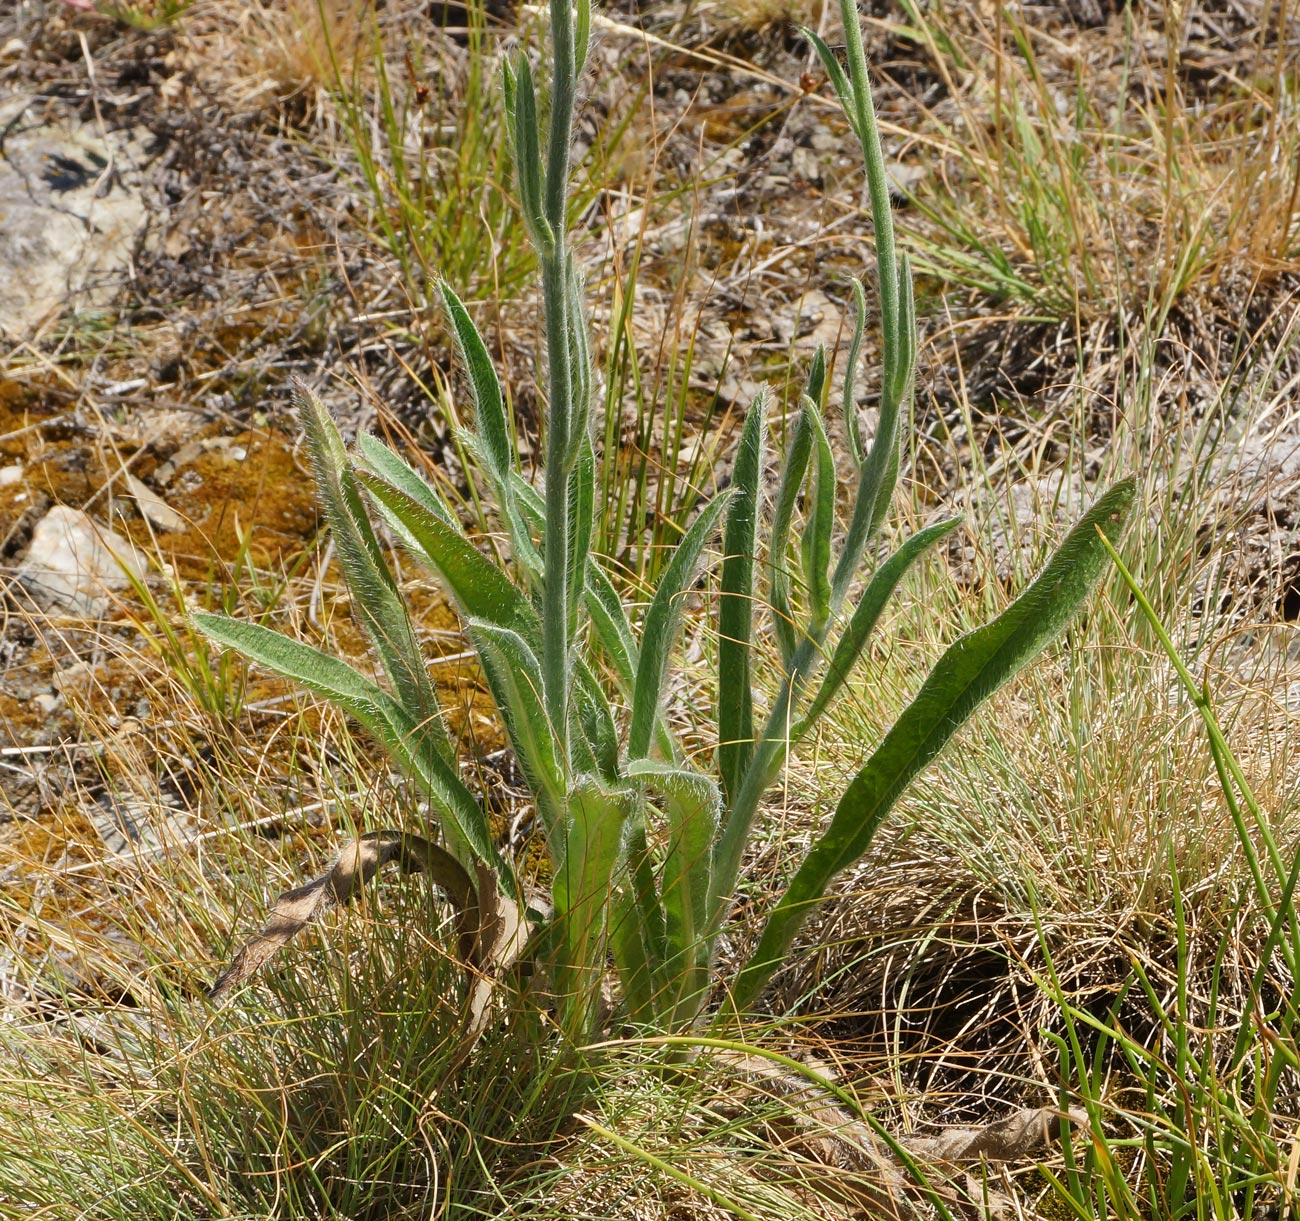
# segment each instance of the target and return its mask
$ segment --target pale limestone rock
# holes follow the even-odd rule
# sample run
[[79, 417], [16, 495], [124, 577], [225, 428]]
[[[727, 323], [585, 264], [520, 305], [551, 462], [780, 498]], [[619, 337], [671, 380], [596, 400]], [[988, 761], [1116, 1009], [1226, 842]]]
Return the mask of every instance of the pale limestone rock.
[[106, 610], [112, 593], [128, 586], [128, 572], [142, 578], [148, 566], [144, 556], [127, 540], [94, 522], [86, 513], [72, 508], [56, 505], [35, 526], [28, 553], [17, 571], [16, 580], [41, 607], [96, 618]]
[[64, 309], [107, 305], [129, 272], [132, 255], [149, 217], [142, 191], [152, 138], [145, 130], [109, 131], [65, 113], [44, 99], [19, 95], [0, 101], [0, 292], [0, 334], [12, 340], [27, 338]]

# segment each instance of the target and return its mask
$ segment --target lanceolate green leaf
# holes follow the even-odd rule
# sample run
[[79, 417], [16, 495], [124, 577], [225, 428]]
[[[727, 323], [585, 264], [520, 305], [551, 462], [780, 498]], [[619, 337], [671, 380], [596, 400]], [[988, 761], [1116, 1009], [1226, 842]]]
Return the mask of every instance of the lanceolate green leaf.
[[[521, 486], [527, 486], [518, 473], [514, 473], [507, 482], [507, 487], [499, 491], [498, 513], [509, 537], [511, 570], [520, 586], [526, 589], [540, 587], [543, 568], [542, 558], [535, 545], [530, 529], [533, 519], [531, 507], [520, 504], [518, 493]], [[468, 430], [461, 430], [458, 439], [461, 449], [484, 471], [491, 473], [491, 463], [485, 454], [481, 440], [476, 433]]]
[[665, 670], [682, 616], [684, 596], [696, 577], [704, 548], [716, 530], [719, 519], [727, 506], [729, 495], [723, 493], [702, 511], [675, 549], [672, 559], [662, 575], [645, 620], [635, 687], [628, 745], [629, 760], [647, 756], [659, 709]]
[[610, 948], [618, 971], [626, 1020], [634, 1026], [649, 1025], [652, 1016], [655, 991], [655, 969], [651, 959], [650, 943], [633, 892], [625, 889], [616, 892], [613, 898], [609, 926]]
[[613, 783], [619, 779], [619, 739], [610, 704], [601, 685], [585, 661], [579, 657], [574, 664], [574, 705], [581, 732], [579, 737], [587, 743], [592, 757], [592, 767], [606, 782]]
[[634, 790], [608, 788], [592, 777], [580, 777], [569, 794], [563, 830], [563, 849], [555, 867], [552, 892], [559, 932], [566, 945], [556, 983], [561, 1010], [575, 1006], [584, 1012], [561, 1014], [562, 1028], [571, 1031], [588, 1028], [595, 1017], [594, 1009], [606, 963], [606, 937], [613, 891], [613, 875], [622, 854], [625, 824], [634, 813], [640, 799]]
[[732, 473], [733, 498], [729, 506], [724, 531], [724, 557], [721, 572], [719, 607], [718, 684], [718, 765], [725, 792], [734, 795], [753, 749], [753, 706], [751, 658], [755, 588], [755, 557], [760, 503], [759, 485], [763, 470], [763, 443], [766, 420], [766, 392], [760, 392], [745, 421]]
[[589, 557], [586, 578], [585, 603], [601, 645], [614, 669], [615, 677], [626, 698], [632, 699], [639, 653], [622, 600], [606, 574], [595, 559]]
[[900, 413], [898, 406], [885, 401], [880, 412], [876, 432], [866, 458], [860, 468], [852, 516], [844, 546], [836, 565], [832, 586], [834, 599], [842, 598], [856, 576], [865, 550], [884, 522], [897, 482], [901, 454]]
[[[372, 434], [364, 433], [358, 439], [358, 447], [362, 461], [369, 470], [400, 490], [450, 527], [459, 531], [460, 527], [455, 515], [442, 497], [420, 474], [388, 445]], [[385, 514], [389, 524], [406, 540], [406, 531], [394, 516]]]
[[468, 622], [468, 630], [477, 650], [494, 697], [506, 721], [511, 742], [538, 801], [539, 811], [549, 834], [563, 813], [566, 787], [564, 762], [560, 757], [556, 735], [544, 707], [540, 666], [534, 653], [519, 633], [486, 621], [473, 619]]
[[427, 723], [417, 721], [386, 692], [343, 661], [260, 625], [200, 612], [192, 617], [195, 626], [216, 643], [234, 650], [332, 701], [366, 728], [388, 750], [401, 770], [421, 781], [439, 815], [450, 845], [463, 864], [472, 867], [475, 859], [493, 866], [504, 884], [514, 893], [513, 873], [495, 850], [485, 815], [469, 791], [433, 745]]
[[400, 702], [418, 719], [426, 721], [441, 743], [440, 749], [449, 752], [441, 720], [440, 704], [426, 671], [418, 639], [405, 604], [385, 560], [364, 507], [339, 431], [318, 397], [304, 389], [298, 400], [319, 497], [331, 532], [356, 613], [373, 644]]
[[789, 667], [797, 646], [797, 636], [789, 594], [788, 550], [794, 515], [803, 486], [813, 442], [813, 428], [805, 407], [798, 416], [787, 444], [786, 459], [777, 496], [768, 555], [770, 567], [769, 596], [775, 632], [785, 665]]
[[584, 303], [584, 282], [575, 258], [570, 252], [567, 262], [566, 286], [567, 290], [567, 315], [569, 330], [569, 354], [571, 366], [571, 386], [573, 417], [570, 424], [569, 445], [565, 463], [566, 471], [581, 458], [584, 447], [590, 449], [591, 367], [590, 340]]
[[735, 1003], [744, 1009], [753, 1003], [833, 877], [862, 857], [884, 817], [917, 774], [934, 759], [974, 711], [1059, 635], [1096, 587], [1110, 559], [1098, 531], [1113, 543], [1127, 524], [1135, 494], [1135, 482], [1129, 478], [1108, 491], [1069, 534], [1038, 578], [998, 618], [954, 642], [936, 665], [918, 693], [844, 793], [825, 834], [812, 848], [769, 918], [758, 946], [737, 982]]
[[381, 688], [342, 660], [267, 627], [200, 611], [191, 616], [192, 623], [209, 638], [222, 647], [237, 650], [258, 663], [337, 703], [348, 711], [368, 706], [364, 716], [357, 716], [369, 726], [378, 707], [378, 698], [384, 694]]
[[625, 985], [630, 1021], [638, 1025], [652, 1025], [666, 1005], [672, 1005], [672, 989], [665, 973], [669, 952], [666, 915], [657, 888], [652, 856], [648, 844], [643, 802], [626, 825], [626, 870], [615, 904], [611, 946], [620, 975]]
[[806, 381], [805, 394], [821, 410], [824, 401], [826, 386], [826, 356], [824, 344], [819, 343], [812, 359]]
[[511, 438], [502, 392], [495, 368], [482, 338], [464, 305], [445, 280], [438, 285], [456, 339], [457, 347], [469, 375], [475, 410], [475, 425], [484, 452], [490, 464], [490, 471], [499, 492], [509, 493], [511, 472], [516, 468], [516, 450]]
[[591, 7], [590, 0], [577, 0], [575, 22], [575, 65], [577, 72], [581, 73], [586, 63], [589, 45], [591, 18]]
[[835, 90], [843, 111], [860, 143], [866, 139], [865, 133], [859, 129], [856, 103], [848, 77], [835, 54], [820, 36], [810, 28], [802, 27], [802, 34], [813, 46]]
[[535, 89], [530, 65], [526, 56], [519, 56], [517, 69], [512, 70], [506, 60], [503, 73], [508, 116], [512, 119], [511, 132], [521, 210], [525, 224], [539, 249], [548, 249], [553, 245], [554, 236], [544, 213], [539, 127]]
[[845, 629], [836, 645], [824, 678], [810, 705], [790, 734], [790, 744], [797, 742], [816, 723], [847, 680], [880, 616], [902, 577], [921, 555], [960, 524], [961, 518], [952, 518], [927, 527], [911, 537], [877, 569], [855, 608]]
[[900, 257], [900, 313], [899, 334], [900, 354], [898, 364], [894, 371], [895, 380], [892, 389], [894, 399], [905, 416], [910, 416], [910, 400], [913, 390], [917, 345], [917, 330], [915, 313], [914, 290], [909, 256], [905, 254]]
[[402, 525], [409, 541], [414, 544], [414, 554], [440, 577], [444, 588], [463, 615], [532, 635], [536, 633], [536, 614], [532, 606], [519, 590], [493, 562], [479, 552], [460, 531], [449, 526], [398, 488], [378, 478], [362, 473], [357, 477], [369, 494], [386, 507]]
[[858, 417], [855, 390], [858, 361], [865, 332], [867, 313], [865, 294], [861, 281], [855, 277], [851, 281], [853, 294], [854, 328], [844, 370], [843, 383], [842, 409], [854, 464], [860, 467], [865, 458], [865, 454]]
[[712, 845], [718, 828], [722, 800], [718, 786], [711, 778], [696, 772], [643, 760], [629, 766], [629, 776], [641, 779], [661, 795], [667, 822], [667, 847], [661, 874], [668, 949], [668, 972], [677, 992], [675, 1003], [698, 1006], [708, 988], [706, 934], [710, 916], [708, 907], [711, 888]]
[[569, 540], [570, 554], [567, 586], [570, 639], [577, 637], [579, 607], [583, 601], [594, 520], [595, 460], [590, 438], [584, 433], [575, 465], [569, 477], [570, 505], [570, 525]]
[[804, 407], [812, 427], [814, 459], [810, 506], [802, 539], [802, 555], [805, 581], [810, 609], [808, 632], [810, 639], [819, 640], [829, 617], [831, 590], [828, 571], [830, 562], [832, 533], [834, 528], [836, 477], [833, 457], [820, 412], [814, 400], [806, 398]]

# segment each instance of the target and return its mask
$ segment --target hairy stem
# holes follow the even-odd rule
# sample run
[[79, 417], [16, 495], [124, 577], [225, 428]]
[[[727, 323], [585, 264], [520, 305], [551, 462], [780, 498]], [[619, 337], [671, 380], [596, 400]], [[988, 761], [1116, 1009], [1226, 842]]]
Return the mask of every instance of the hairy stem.
[[576, 83], [574, 16], [571, 0], [552, 0], [551, 20], [554, 61], [549, 138], [544, 189], [546, 217], [553, 240], [541, 259], [548, 362], [548, 429], [546, 455], [546, 515], [543, 644], [542, 662], [545, 706], [566, 767], [568, 762], [567, 701], [570, 641], [568, 606], [570, 507], [568, 488], [574, 408], [569, 303], [566, 279], [567, 248], [566, 215], [570, 143]]

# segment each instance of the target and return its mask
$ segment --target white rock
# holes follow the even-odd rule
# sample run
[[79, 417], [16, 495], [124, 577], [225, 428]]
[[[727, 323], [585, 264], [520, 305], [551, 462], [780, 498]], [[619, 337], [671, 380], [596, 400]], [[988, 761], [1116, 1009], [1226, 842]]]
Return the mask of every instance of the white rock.
[[49, 692], [35, 695], [32, 701], [40, 712], [47, 716], [53, 715], [64, 703], [61, 696]]
[[158, 529], [165, 532], [183, 530], [188, 524], [185, 517], [169, 505], [156, 493], [135, 476], [128, 473], [125, 478], [129, 492], [141, 514]]
[[5, 486], [17, 482], [22, 478], [24, 469], [22, 465], [8, 465], [10, 466], [0, 467], [0, 486]]
[[36, 525], [27, 555], [18, 569], [16, 579], [39, 605], [95, 618], [107, 608], [112, 592], [128, 586], [127, 572], [142, 578], [148, 566], [144, 556], [126, 539], [98, 525], [81, 510], [56, 505]]
[[46, 98], [13, 94], [0, 101], [0, 127], [5, 139], [0, 165], [0, 271], [0, 332], [12, 340], [28, 337], [64, 308], [96, 308], [108, 304], [130, 273], [133, 250], [146, 229], [148, 214], [143, 194], [144, 172], [152, 156], [152, 137], [145, 130], [104, 132], [94, 123], [81, 123], [73, 113], [56, 114]]

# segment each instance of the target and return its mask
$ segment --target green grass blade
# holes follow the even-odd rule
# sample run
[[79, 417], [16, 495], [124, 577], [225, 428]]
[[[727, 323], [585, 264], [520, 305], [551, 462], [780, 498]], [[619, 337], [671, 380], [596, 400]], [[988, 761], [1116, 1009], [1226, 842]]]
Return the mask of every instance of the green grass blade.
[[946, 651], [912, 701], [844, 793], [824, 835], [813, 846], [769, 918], [757, 948], [736, 982], [735, 1001], [742, 1010], [753, 1004], [832, 878], [864, 855], [878, 826], [917, 774], [934, 759], [975, 710], [1058, 636], [1097, 586], [1110, 560], [1101, 537], [1117, 540], [1128, 521], [1137, 488], [1131, 477], [1109, 490], [1067, 536], [1040, 576], [993, 621], [961, 638]]
[[724, 557], [721, 572], [719, 605], [718, 686], [718, 766], [725, 793], [734, 796], [753, 750], [754, 731], [751, 659], [755, 589], [755, 553], [763, 458], [767, 394], [763, 390], [751, 408], [744, 425], [732, 473], [733, 498], [728, 509], [724, 530]]
[[575, 1117], [589, 1129], [618, 1148], [638, 1159], [670, 1180], [707, 1200], [712, 1204], [742, 1221], [765, 1221], [761, 1217], [747, 1209], [720, 1190], [688, 1173], [676, 1165], [657, 1156], [623, 1136], [603, 1126], [584, 1113], [580, 1113]]
[[628, 743], [628, 759], [640, 759], [647, 755], [658, 716], [664, 678], [670, 652], [682, 619], [684, 595], [695, 580], [705, 546], [712, 537], [731, 497], [724, 492], [702, 511], [676, 547], [672, 559], [663, 574], [647, 614], [643, 632], [633, 700], [632, 717]]
[[791, 745], [801, 739], [817, 721], [846, 682], [881, 614], [904, 575], [921, 555], [960, 524], [961, 518], [953, 518], [932, 525], [914, 534], [877, 569], [852, 614], [845, 630], [836, 645], [826, 675], [806, 712], [790, 733]]

